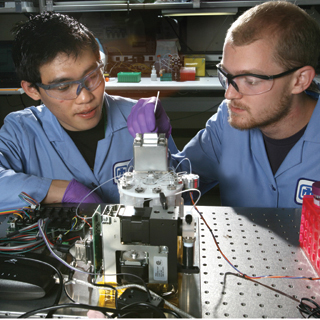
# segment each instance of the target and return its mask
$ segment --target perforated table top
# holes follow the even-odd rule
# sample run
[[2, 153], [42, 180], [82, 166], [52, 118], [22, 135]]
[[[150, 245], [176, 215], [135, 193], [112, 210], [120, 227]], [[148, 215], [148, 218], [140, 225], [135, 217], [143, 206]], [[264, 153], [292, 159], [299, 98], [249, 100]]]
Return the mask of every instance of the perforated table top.
[[[320, 285], [319, 281], [277, 278], [266, 278], [255, 280], [250, 280], [240, 276], [237, 270], [251, 277], [268, 275], [298, 277], [318, 277], [312, 266], [299, 245], [299, 234], [301, 210], [295, 209], [241, 208], [217, 207], [198, 207], [211, 229], [220, 247], [221, 253], [217, 248], [210, 232], [204, 222], [200, 219], [200, 265], [201, 275], [200, 279], [202, 315], [203, 318], [302, 318], [303, 316], [297, 308], [301, 298], [308, 298], [320, 304]], [[236, 270], [226, 261], [221, 252], [225, 255]]]

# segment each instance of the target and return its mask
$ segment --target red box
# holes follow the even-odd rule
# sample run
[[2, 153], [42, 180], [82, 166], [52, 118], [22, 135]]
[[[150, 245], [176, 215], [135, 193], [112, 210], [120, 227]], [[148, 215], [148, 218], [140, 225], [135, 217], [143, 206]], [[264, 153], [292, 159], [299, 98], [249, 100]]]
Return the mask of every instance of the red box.
[[314, 204], [314, 199], [313, 195], [307, 195], [303, 197], [302, 213], [301, 216], [300, 231], [299, 242], [310, 262], [313, 266], [319, 277], [320, 273], [320, 240], [319, 236], [320, 232], [320, 207]]
[[184, 67], [180, 68], [180, 81], [194, 81], [195, 79], [196, 72], [196, 68], [194, 67]]

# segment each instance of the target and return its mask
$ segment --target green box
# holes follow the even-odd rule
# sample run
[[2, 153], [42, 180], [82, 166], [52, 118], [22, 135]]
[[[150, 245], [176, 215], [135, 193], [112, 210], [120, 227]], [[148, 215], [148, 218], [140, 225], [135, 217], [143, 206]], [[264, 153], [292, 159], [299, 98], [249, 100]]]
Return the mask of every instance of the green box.
[[140, 82], [141, 80], [141, 72], [120, 72], [117, 74], [118, 80], [118, 82]]
[[172, 81], [172, 73], [161, 73], [160, 76], [160, 81]]

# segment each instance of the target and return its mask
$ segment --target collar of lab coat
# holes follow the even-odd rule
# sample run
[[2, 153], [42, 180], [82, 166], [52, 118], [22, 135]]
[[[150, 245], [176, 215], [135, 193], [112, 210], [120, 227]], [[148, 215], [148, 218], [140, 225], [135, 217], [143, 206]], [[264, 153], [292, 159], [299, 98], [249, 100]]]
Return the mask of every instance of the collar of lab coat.
[[262, 132], [258, 129], [250, 129], [250, 136], [252, 151], [255, 157], [270, 179], [271, 183], [274, 179], [285, 171], [294, 167], [302, 162], [303, 154], [303, 147], [305, 140], [314, 143], [320, 143], [320, 133], [319, 129], [320, 113], [320, 99], [319, 99], [314, 110], [308, 125], [303, 135], [295, 145], [290, 151], [290, 157], [286, 157], [283, 162], [274, 176], [271, 170], [263, 141]]
[[107, 137], [115, 132], [124, 128], [127, 128], [127, 118], [125, 115], [124, 110], [122, 110], [121, 106], [121, 102], [120, 102], [113, 96], [111, 96], [107, 94], [105, 94], [105, 100], [104, 105], [106, 112], [107, 123], [106, 128], [105, 137]]
[[319, 143], [320, 141], [320, 132], [319, 128], [320, 114], [320, 98], [319, 98], [316, 105], [311, 117], [308, 125], [304, 134], [302, 138], [304, 141], [308, 141], [316, 143]]
[[319, 144], [320, 142], [319, 119], [320, 121], [320, 100], [318, 99], [317, 103], [314, 110], [307, 127], [303, 135], [299, 140], [292, 148], [290, 151], [290, 156], [285, 158], [283, 162], [280, 166], [275, 175], [275, 179], [276, 178], [286, 171], [291, 169], [298, 165], [299, 165], [303, 162], [304, 152], [304, 146], [305, 142], [309, 142]]

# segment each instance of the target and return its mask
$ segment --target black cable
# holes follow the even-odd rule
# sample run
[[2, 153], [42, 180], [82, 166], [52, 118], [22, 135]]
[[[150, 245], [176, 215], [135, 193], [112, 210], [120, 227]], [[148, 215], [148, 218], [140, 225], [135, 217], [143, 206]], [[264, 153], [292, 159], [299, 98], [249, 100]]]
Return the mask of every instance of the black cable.
[[[115, 291], [115, 309], [111, 309], [115, 312], [121, 312], [122, 309], [118, 309], [118, 290], [114, 287], [111, 285], [105, 283], [100, 284], [92, 282], [91, 283], [92, 285], [99, 288], [100, 287], [110, 288], [110, 289]], [[133, 274], [127, 273], [117, 273], [117, 275], [127, 275], [134, 276], [141, 280], [141, 281], [144, 285], [144, 287], [148, 296], [148, 301], [152, 301], [153, 300], [149, 289], [143, 279]], [[75, 302], [69, 295], [64, 285], [66, 296], [73, 302]], [[126, 313], [131, 313], [134, 311], [129, 311]], [[70, 277], [69, 280], [70, 281], [71, 281]]]
[[[112, 317], [114, 318], [116, 313], [118, 316], [118, 318], [122, 318], [123, 316], [127, 316], [131, 314], [139, 314], [143, 310], [138, 307], [145, 307], [156, 311], [156, 315], [155, 318], [166, 318], [166, 317], [162, 310], [151, 304], [144, 302], [137, 303], [133, 303], [124, 307], [121, 309], [116, 309], [104, 307], [95, 306], [84, 304], [74, 304], [72, 303], [56, 305], [36, 309], [25, 313], [19, 316], [18, 318], [27, 318], [38, 313], [43, 312], [49, 312], [47, 313], [53, 312], [59, 309], [68, 308], [79, 309], [94, 310], [102, 312], [104, 314], [108, 313], [112, 313]], [[169, 313], [172, 311], [167, 309], [164, 311]]]
[[110, 312], [114, 313], [115, 309], [108, 308], [104, 307], [93, 306], [84, 304], [73, 304], [67, 303], [69, 304], [52, 305], [54, 306], [45, 307], [30, 311], [23, 314], [18, 317], [19, 318], [27, 318], [40, 312], [46, 312], [55, 311], [59, 309], [66, 308], [74, 308], [90, 310], [94, 310], [99, 311], [105, 314], [106, 312]]
[[[164, 308], [159, 308], [147, 302], [139, 302], [130, 304], [118, 310], [117, 303], [117, 290], [113, 286], [105, 284], [93, 284], [94, 286], [101, 287], [108, 287], [116, 292], [115, 302], [116, 300], [116, 309], [110, 308], [73, 303], [63, 304], [57, 304], [61, 298], [62, 290], [64, 288], [63, 281], [63, 277], [59, 269], [52, 265], [46, 262], [37, 259], [19, 256], [19, 258], [23, 260], [27, 260], [41, 263], [50, 267], [58, 274], [59, 280], [59, 290], [57, 294], [53, 305], [51, 306], [39, 308], [25, 313], [19, 316], [19, 318], [27, 318], [38, 313], [43, 312], [48, 312], [46, 318], [51, 317], [56, 310], [64, 308], [77, 308], [91, 310], [96, 310], [101, 312], [105, 314], [109, 312], [112, 313], [112, 318], [116, 317], [120, 318], [127, 317], [134, 314], [136, 315], [144, 309], [152, 309], [155, 314], [155, 318], [166, 318], [165, 313], [171, 314], [177, 318], [182, 318], [179, 314], [172, 310]], [[150, 292], [146, 286], [150, 301], [152, 300]]]
[[[65, 292], [65, 289], [64, 284], [63, 277], [60, 272], [61, 278], [59, 276], [59, 282], [63, 285], [59, 287], [59, 299], [57, 299], [55, 300], [53, 305], [57, 305], [59, 302], [61, 298], [62, 290], [63, 288]], [[51, 219], [48, 219], [45, 223], [44, 228], [44, 232], [47, 237], [47, 230], [48, 226], [51, 221]], [[54, 315], [55, 310], [51, 310], [53, 311], [49, 311], [46, 317], [47, 318], [52, 318], [53, 313]]]
[[164, 308], [160, 309], [165, 313], [167, 313], [172, 315], [176, 318], [182, 318], [180, 314], [179, 314], [175, 311], [170, 309]]
[[[149, 303], [145, 302], [135, 302], [137, 303], [132, 303], [128, 305], [121, 308], [121, 311], [126, 310], [128, 314], [131, 308], [142, 307], [146, 307], [155, 311], [156, 311], [157, 315], [155, 318], [166, 318], [165, 314], [162, 311], [162, 310], [155, 306]], [[133, 309], [132, 312], [133, 310], [137, 311], [138, 310]]]
[[195, 51], [193, 50], [192, 50], [184, 40], [179, 36], [171, 23], [171, 20], [176, 20], [174, 19], [173, 18], [164, 16], [165, 19], [168, 23], [172, 30], [175, 34], [179, 40], [181, 42], [182, 42], [191, 53]]
[[137, 311], [131, 311], [129, 312], [124, 314], [119, 317], [120, 318], [139, 318], [139, 312]]
[[[6, 95], [6, 99], [9, 106], [9, 107], [14, 108], [21, 107], [21, 103], [17, 104], [14, 105], [10, 103], [9, 97], [10, 96]], [[20, 101], [21, 99], [21, 94], [20, 96]], [[24, 106], [23, 103], [22, 106]]]
[[139, 279], [142, 283], [144, 287], [146, 290], [146, 292], [148, 296], [148, 301], [150, 301], [150, 303], [153, 299], [149, 289], [145, 281], [140, 277], [134, 274], [128, 273], [117, 273], [117, 275], [127, 275], [132, 276]]
[[[44, 265], [48, 266], [54, 270], [57, 274], [59, 278], [59, 286], [57, 294], [55, 298], [54, 305], [58, 304], [59, 300], [60, 301], [63, 289], [63, 277], [59, 269], [49, 263], [46, 262], [38, 259], [21, 256], [17, 256], [17, 259], [19, 259], [27, 261], [38, 262]], [[48, 317], [52, 316], [52, 313], [49, 312], [47, 316]]]
[[20, 100], [23, 107], [26, 108], [26, 106], [23, 100], [22, 94], [18, 95], [20, 96]]
[[[316, 318], [320, 318], [320, 306], [314, 301], [308, 298], [302, 298], [297, 308], [301, 311], [299, 312], [306, 314], [308, 319], [309, 318], [313, 317]], [[304, 301], [307, 301], [315, 306], [316, 307], [313, 307], [305, 303]]]
[[72, 282], [72, 280], [69, 280], [64, 284], [64, 291], [66, 296], [71, 302], [76, 303], [76, 302], [70, 295], [66, 288], [66, 286], [68, 283], [70, 281]]

